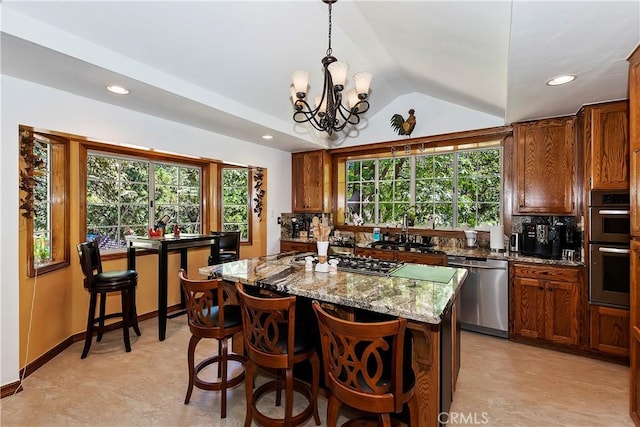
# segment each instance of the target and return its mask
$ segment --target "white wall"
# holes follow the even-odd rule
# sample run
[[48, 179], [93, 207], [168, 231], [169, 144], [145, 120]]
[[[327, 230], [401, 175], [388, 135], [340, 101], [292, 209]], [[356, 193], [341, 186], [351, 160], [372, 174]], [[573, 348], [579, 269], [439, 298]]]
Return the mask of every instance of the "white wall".
[[0, 247], [0, 383], [4, 385], [17, 381], [19, 368], [19, 342], [18, 235], [19, 213], [18, 172], [18, 125], [25, 125], [84, 136], [96, 141], [124, 143], [150, 147], [188, 155], [201, 156], [241, 164], [264, 167], [268, 170], [267, 194], [268, 208], [263, 219], [268, 222], [267, 233], [267, 253], [276, 253], [279, 249], [280, 229], [276, 219], [280, 212], [291, 212], [291, 166], [290, 153], [269, 148], [136, 112], [2, 75], [0, 79], [2, 107], [1, 114], [0, 169], [0, 218], [1, 222]]
[[[360, 131], [350, 133], [349, 138], [338, 139], [332, 144], [333, 148], [402, 139], [407, 137], [398, 135], [391, 127], [390, 121], [393, 114], [399, 114], [406, 119], [410, 108], [415, 109], [416, 126], [410, 137], [412, 138], [424, 136], [438, 135], [447, 133], [502, 126], [505, 122], [503, 117], [495, 116], [474, 110], [436, 98], [417, 93], [411, 93], [397, 98], [374, 116], [369, 116], [365, 113], [366, 120], [359, 125]], [[375, 103], [374, 96], [370, 102]]]

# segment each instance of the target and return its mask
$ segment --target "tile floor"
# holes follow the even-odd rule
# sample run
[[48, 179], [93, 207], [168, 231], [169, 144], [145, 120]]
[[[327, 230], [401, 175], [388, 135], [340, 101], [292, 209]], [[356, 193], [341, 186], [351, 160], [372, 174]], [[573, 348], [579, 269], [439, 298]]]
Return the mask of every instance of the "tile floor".
[[[183, 404], [186, 387], [186, 349], [190, 334], [183, 317], [168, 321], [167, 338], [164, 342], [157, 341], [157, 324], [154, 318], [140, 323], [143, 336], [132, 339], [132, 353], [124, 353], [119, 330], [106, 334], [102, 342], [93, 344], [88, 357], [84, 360], [79, 359], [83, 342], [76, 343], [24, 380], [24, 392], [2, 399], [0, 419], [3, 427], [20, 426], [137, 426], [150, 425], [173, 426], [243, 426], [245, 409], [243, 384], [230, 391], [227, 419], [219, 419], [219, 393], [194, 389], [190, 404]], [[628, 367], [528, 346], [464, 331], [462, 337], [462, 366], [451, 412], [451, 425], [476, 424], [491, 426], [632, 426], [628, 411]], [[215, 341], [202, 342], [199, 353], [216, 351]], [[326, 398], [319, 399], [321, 421], [326, 418]], [[313, 419], [305, 424], [313, 427]]]

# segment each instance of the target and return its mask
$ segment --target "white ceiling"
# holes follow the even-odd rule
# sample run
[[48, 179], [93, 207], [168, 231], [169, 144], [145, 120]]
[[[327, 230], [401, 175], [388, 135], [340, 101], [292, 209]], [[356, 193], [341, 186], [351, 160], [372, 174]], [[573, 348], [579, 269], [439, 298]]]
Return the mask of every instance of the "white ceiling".
[[[289, 98], [290, 72], [301, 68], [311, 72], [311, 94], [321, 90], [321, 59], [327, 49], [327, 6], [319, 0], [275, 1], [234, 1], [159, 2], [5, 1], [0, 5], [2, 16], [2, 73], [153, 115], [287, 151], [297, 151], [329, 145], [325, 139], [292, 122], [292, 106]], [[373, 74], [369, 120], [399, 97], [417, 92], [504, 119], [504, 123], [575, 113], [582, 104], [627, 98], [627, 57], [640, 42], [640, 0], [622, 1], [366, 1], [340, 0], [333, 8], [333, 55], [351, 64], [351, 73], [366, 70]], [[553, 88], [544, 85], [547, 78], [564, 73], [578, 74], [578, 79], [569, 85]], [[119, 83], [131, 89], [129, 97], [116, 96], [103, 90], [108, 83]], [[275, 136], [269, 143], [259, 138], [266, 132]]]

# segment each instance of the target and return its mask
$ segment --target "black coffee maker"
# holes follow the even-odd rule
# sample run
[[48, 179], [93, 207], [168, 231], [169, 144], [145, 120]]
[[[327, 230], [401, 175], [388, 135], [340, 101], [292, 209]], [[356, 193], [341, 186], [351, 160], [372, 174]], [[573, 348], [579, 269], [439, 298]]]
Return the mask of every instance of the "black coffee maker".
[[520, 253], [527, 255], [539, 256], [545, 258], [560, 259], [562, 256], [562, 251], [565, 247], [566, 241], [566, 226], [562, 224], [553, 225], [529, 223], [524, 223], [523, 227], [522, 248]]
[[295, 217], [291, 219], [291, 234], [292, 238], [297, 238], [301, 235], [300, 234], [301, 225], [297, 218], [295, 218]]

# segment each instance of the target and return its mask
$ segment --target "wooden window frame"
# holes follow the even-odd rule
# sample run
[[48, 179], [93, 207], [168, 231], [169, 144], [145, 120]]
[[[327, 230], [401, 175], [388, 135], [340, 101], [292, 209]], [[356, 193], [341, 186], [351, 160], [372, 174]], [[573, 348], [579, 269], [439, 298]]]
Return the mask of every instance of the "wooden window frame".
[[223, 169], [246, 169], [248, 176], [248, 186], [247, 190], [248, 198], [248, 236], [247, 240], [241, 240], [240, 245], [252, 245], [253, 235], [253, 198], [255, 197], [253, 185], [254, 185], [254, 181], [253, 172], [251, 167], [247, 167], [225, 164], [220, 164], [218, 168], [218, 189], [217, 187], [219, 204], [218, 206], [220, 214], [217, 223], [218, 229], [222, 231], [223, 215]]
[[[51, 195], [51, 228], [50, 232], [51, 250], [51, 261], [45, 264], [36, 266], [34, 255], [34, 240], [33, 236], [34, 226], [33, 216], [27, 217], [25, 222], [26, 240], [26, 251], [27, 273], [28, 277], [34, 277], [69, 266], [70, 262], [70, 212], [69, 199], [70, 195], [69, 156], [69, 149], [70, 141], [65, 138], [38, 131], [26, 126], [19, 126], [19, 133], [26, 132], [46, 138], [51, 150], [51, 162], [49, 166]], [[21, 170], [24, 170], [24, 162], [20, 163]]]
[[[86, 240], [87, 220], [87, 156], [89, 151], [96, 151], [110, 154], [141, 158], [157, 162], [174, 163], [180, 163], [186, 165], [201, 167], [201, 207], [202, 217], [201, 232], [206, 235], [210, 229], [210, 217], [213, 204], [210, 196], [210, 171], [211, 161], [173, 154], [166, 154], [151, 150], [133, 148], [85, 140], [79, 140], [79, 223], [80, 227], [78, 239], [82, 242]], [[127, 248], [109, 250], [100, 256], [104, 260], [125, 258], [127, 254]]]

